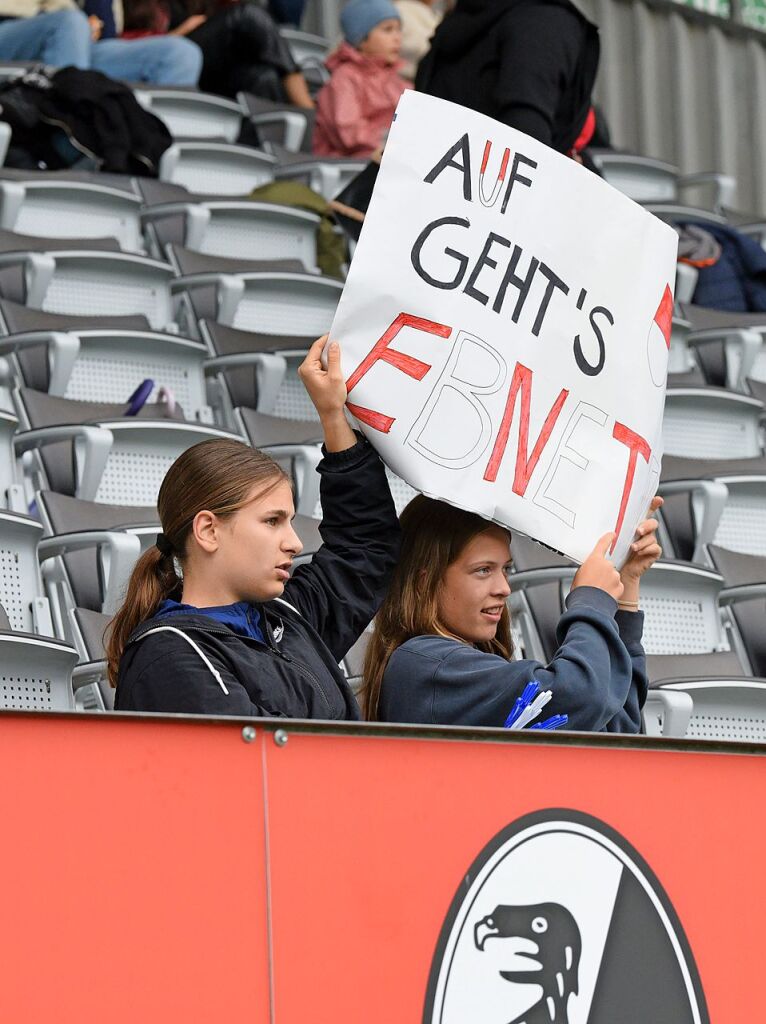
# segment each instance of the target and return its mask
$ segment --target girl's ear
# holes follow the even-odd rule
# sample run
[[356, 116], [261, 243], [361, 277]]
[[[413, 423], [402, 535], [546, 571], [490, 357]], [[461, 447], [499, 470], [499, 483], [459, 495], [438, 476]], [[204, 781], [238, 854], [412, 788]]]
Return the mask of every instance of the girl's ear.
[[218, 520], [214, 513], [207, 510], [202, 510], [195, 515], [191, 532], [194, 539], [202, 550], [211, 554], [218, 550], [219, 545], [218, 530]]

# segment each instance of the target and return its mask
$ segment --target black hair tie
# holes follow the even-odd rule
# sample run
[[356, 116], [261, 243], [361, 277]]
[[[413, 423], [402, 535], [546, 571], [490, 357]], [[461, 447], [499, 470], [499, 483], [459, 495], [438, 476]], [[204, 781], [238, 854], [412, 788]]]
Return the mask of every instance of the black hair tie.
[[155, 544], [163, 557], [171, 557], [173, 554], [173, 547], [164, 533], [161, 532], [157, 534]]

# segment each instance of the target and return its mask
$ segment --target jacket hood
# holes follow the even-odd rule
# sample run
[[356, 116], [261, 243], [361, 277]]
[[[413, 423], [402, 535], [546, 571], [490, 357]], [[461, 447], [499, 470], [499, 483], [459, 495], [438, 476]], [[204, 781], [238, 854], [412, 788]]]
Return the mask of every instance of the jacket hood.
[[476, 41], [487, 34], [490, 29], [507, 14], [516, 8], [527, 5], [531, 2], [541, 6], [554, 6], [566, 8], [580, 17], [584, 21], [588, 22], [580, 10], [569, 0], [459, 0], [451, 13], [446, 16], [434, 34], [432, 41], [432, 52], [448, 58], [469, 50]]
[[344, 40], [325, 60], [325, 65], [332, 74], [340, 67], [344, 65], [354, 65], [361, 69], [396, 70], [404, 63], [400, 61], [393, 65], [386, 62], [383, 58], [367, 56]]

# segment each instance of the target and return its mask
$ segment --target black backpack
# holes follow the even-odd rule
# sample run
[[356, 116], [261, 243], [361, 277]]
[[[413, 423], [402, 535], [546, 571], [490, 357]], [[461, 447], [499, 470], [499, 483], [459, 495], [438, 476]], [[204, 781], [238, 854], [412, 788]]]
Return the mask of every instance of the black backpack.
[[157, 177], [160, 157], [173, 140], [164, 123], [141, 106], [129, 88], [99, 72], [67, 67], [54, 72], [40, 65], [23, 76], [0, 84], [0, 119], [11, 125], [13, 137], [5, 163], [9, 167], [61, 169], [75, 166], [115, 173]]

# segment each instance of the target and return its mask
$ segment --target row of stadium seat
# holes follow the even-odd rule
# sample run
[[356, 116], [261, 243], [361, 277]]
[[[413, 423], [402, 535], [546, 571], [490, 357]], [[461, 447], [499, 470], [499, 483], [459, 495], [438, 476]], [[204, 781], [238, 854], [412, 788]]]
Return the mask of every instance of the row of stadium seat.
[[[189, 192], [177, 184], [100, 175], [0, 171], [0, 360], [0, 507], [0, 555], [3, 571], [0, 600], [11, 629], [0, 632], [0, 642], [28, 648], [17, 668], [4, 668], [4, 705], [109, 708], [111, 695], [104, 682], [101, 637], [135, 559], [157, 534], [156, 492], [165, 470], [180, 451], [201, 438], [227, 432], [273, 452], [293, 472], [306, 558], [318, 545], [316, 474], [319, 427], [295, 371], [311, 340], [329, 327], [342, 285], [316, 272], [316, 218], [285, 207]], [[678, 305], [672, 338], [661, 493], [666, 495], [662, 526], [666, 559], [649, 573], [642, 587], [652, 691], [646, 717], [650, 732], [763, 739], [766, 735], [766, 655], [761, 639], [766, 573], [765, 470], [762, 427], [766, 394], [765, 316], [724, 314]], [[518, 654], [548, 660], [556, 646], [553, 632], [574, 568], [541, 546], [514, 534], [513, 610]], [[125, 416], [131, 394], [146, 380], [154, 384], [137, 416]], [[363, 640], [347, 658], [348, 675], [358, 679]], [[401, 481], [391, 478], [398, 508], [414, 493]]]

